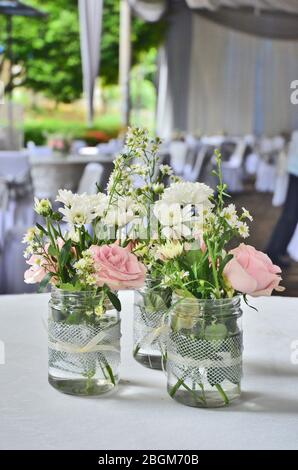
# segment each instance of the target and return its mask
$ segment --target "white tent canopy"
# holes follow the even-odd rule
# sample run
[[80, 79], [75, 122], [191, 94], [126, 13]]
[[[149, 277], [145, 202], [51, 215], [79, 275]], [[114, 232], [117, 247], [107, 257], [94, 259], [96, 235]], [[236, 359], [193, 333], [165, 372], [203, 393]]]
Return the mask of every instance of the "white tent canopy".
[[[234, 134], [261, 133], [273, 134], [298, 128], [298, 114], [295, 106], [290, 103], [291, 82], [298, 79], [298, 0], [212, 0], [128, 0], [135, 12], [151, 23], [158, 20], [169, 11], [169, 27], [165, 43], [160, 55], [159, 91], [157, 117], [157, 131], [163, 137], [169, 137], [173, 129], [210, 134], [225, 132]], [[89, 117], [92, 118], [94, 82], [98, 72], [102, 9], [103, 0], [79, 0], [80, 10], [82, 53], [84, 76], [84, 88], [89, 104]]]
[[[298, 114], [296, 108], [290, 101], [291, 92], [290, 83], [298, 78], [298, 0], [276, 1], [270, 0], [173, 0], [169, 2], [171, 14], [170, 25], [161, 59], [159, 86], [160, 90], [157, 118], [157, 131], [163, 137], [169, 137], [172, 131], [177, 129], [190, 132], [211, 134], [222, 132], [233, 134], [263, 133], [271, 135], [298, 128]], [[250, 22], [240, 21], [242, 17], [233, 15], [249, 15]]]

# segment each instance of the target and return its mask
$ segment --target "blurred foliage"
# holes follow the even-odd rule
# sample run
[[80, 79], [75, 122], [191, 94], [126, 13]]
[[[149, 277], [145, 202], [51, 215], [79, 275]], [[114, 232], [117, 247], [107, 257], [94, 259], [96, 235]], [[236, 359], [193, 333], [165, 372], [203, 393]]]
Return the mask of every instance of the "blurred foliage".
[[119, 116], [115, 114], [108, 114], [96, 119], [92, 128], [87, 128], [83, 122], [78, 120], [69, 120], [61, 118], [51, 118], [41, 117], [25, 121], [25, 144], [29, 141], [34, 141], [38, 145], [44, 145], [51, 134], [60, 134], [64, 136], [68, 136], [74, 139], [81, 139], [86, 141], [90, 145], [94, 145], [98, 143], [107, 141], [110, 138], [116, 137], [119, 134], [120, 126]]
[[[25, 86], [58, 102], [70, 103], [79, 98], [82, 92], [82, 73], [81, 69], [78, 6], [77, 0], [26, 0], [27, 4], [38, 8], [48, 14], [47, 19], [13, 17], [13, 45], [14, 63], [22, 66], [16, 72], [12, 83], [7, 84], [7, 90], [19, 86]], [[118, 81], [119, 29], [119, 1], [111, 0], [104, 0], [103, 29], [101, 48], [101, 67], [100, 74], [103, 84], [112, 84]], [[132, 27], [133, 61], [134, 65], [140, 61], [143, 52], [158, 46], [162, 40], [167, 25], [164, 21], [154, 24], [145, 23], [138, 18], [134, 18]], [[3, 58], [6, 52], [5, 47], [7, 40], [6, 36], [5, 17], [0, 16], [0, 43], [4, 48]], [[146, 78], [152, 79], [152, 74]]]

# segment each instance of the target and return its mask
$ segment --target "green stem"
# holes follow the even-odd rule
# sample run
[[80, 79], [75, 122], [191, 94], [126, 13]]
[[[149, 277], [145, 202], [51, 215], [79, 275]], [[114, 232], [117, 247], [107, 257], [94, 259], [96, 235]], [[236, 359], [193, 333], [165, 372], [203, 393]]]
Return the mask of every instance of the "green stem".
[[215, 386], [217, 389], [223, 400], [226, 406], [227, 405], [229, 404], [229, 399], [225, 392], [224, 391], [220, 384], [215, 384]]
[[180, 378], [177, 382], [172, 388], [169, 393], [172, 398], [173, 398], [180, 387], [184, 383], [184, 379], [182, 378]]
[[213, 276], [215, 284], [216, 290], [216, 292], [215, 293], [217, 298], [220, 298], [220, 288], [218, 279], [218, 275], [216, 267], [216, 262], [214, 258], [212, 250], [210, 244], [211, 243], [207, 240], [206, 242], [209, 254], [210, 254], [212, 269]]
[[141, 348], [142, 347], [138, 344], [137, 344], [133, 351], [133, 355], [134, 359], [136, 357], [138, 353]]
[[116, 385], [115, 377], [114, 376], [111, 366], [107, 363], [106, 362], [106, 366], [105, 366], [107, 370], [111, 381], [114, 386]]

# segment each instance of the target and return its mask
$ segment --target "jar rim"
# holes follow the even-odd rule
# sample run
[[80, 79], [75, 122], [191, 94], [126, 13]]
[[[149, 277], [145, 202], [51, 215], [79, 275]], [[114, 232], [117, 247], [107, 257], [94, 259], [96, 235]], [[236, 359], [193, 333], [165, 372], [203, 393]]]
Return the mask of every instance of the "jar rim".
[[218, 298], [214, 298], [202, 299], [195, 297], [188, 297], [181, 295], [180, 295], [175, 292], [173, 292], [173, 298], [179, 300], [183, 300], [183, 303], [187, 303], [192, 304], [196, 303], [201, 304], [214, 304], [218, 303], [218, 304], [222, 303], [226, 303], [227, 304], [232, 302], [241, 301], [241, 294], [234, 295], [233, 297]]

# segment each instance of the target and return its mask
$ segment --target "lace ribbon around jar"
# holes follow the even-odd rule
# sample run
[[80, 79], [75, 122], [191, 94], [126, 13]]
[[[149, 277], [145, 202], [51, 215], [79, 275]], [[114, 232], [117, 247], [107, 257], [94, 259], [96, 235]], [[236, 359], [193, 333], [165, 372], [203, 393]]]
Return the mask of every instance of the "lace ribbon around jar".
[[183, 375], [184, 379], [190, 374], [199, 381], [207, 381], [211, 385], [221, 383], [225, 377], [231, 382], [236, 384], [240, 382], [242, 374], [242, 334], [235, 335], [222, 340], [216, 340], [210, 341], [191, 338], [173, 331], [169, 334], [167, 353], [167, 370], [177, 376]]
[[49, 321], [48, 325], [49, 345], [49, 360], [50, 364], [62, 369], [70, 370], [74, 372], [84, 372], [93, 367], [97, 360], [104, 361], [108, 356], [108, 362], [111, 367], [117, 367], [119, 362], [120, 344], [120, 321], [112, 326], [92, 325], [81, 325], [83, 324], [71, 325], [61, 322]]
[[137, 344], [142, 349], [150, 348], [151, 352], [161, 352], [161, 348], [164, 349], [168, 332], [167, 317], [167, 312], [163, 311], [155, 311], [149, 312], [140, 306], [136, 305], [134, 320], [134, 344]]

